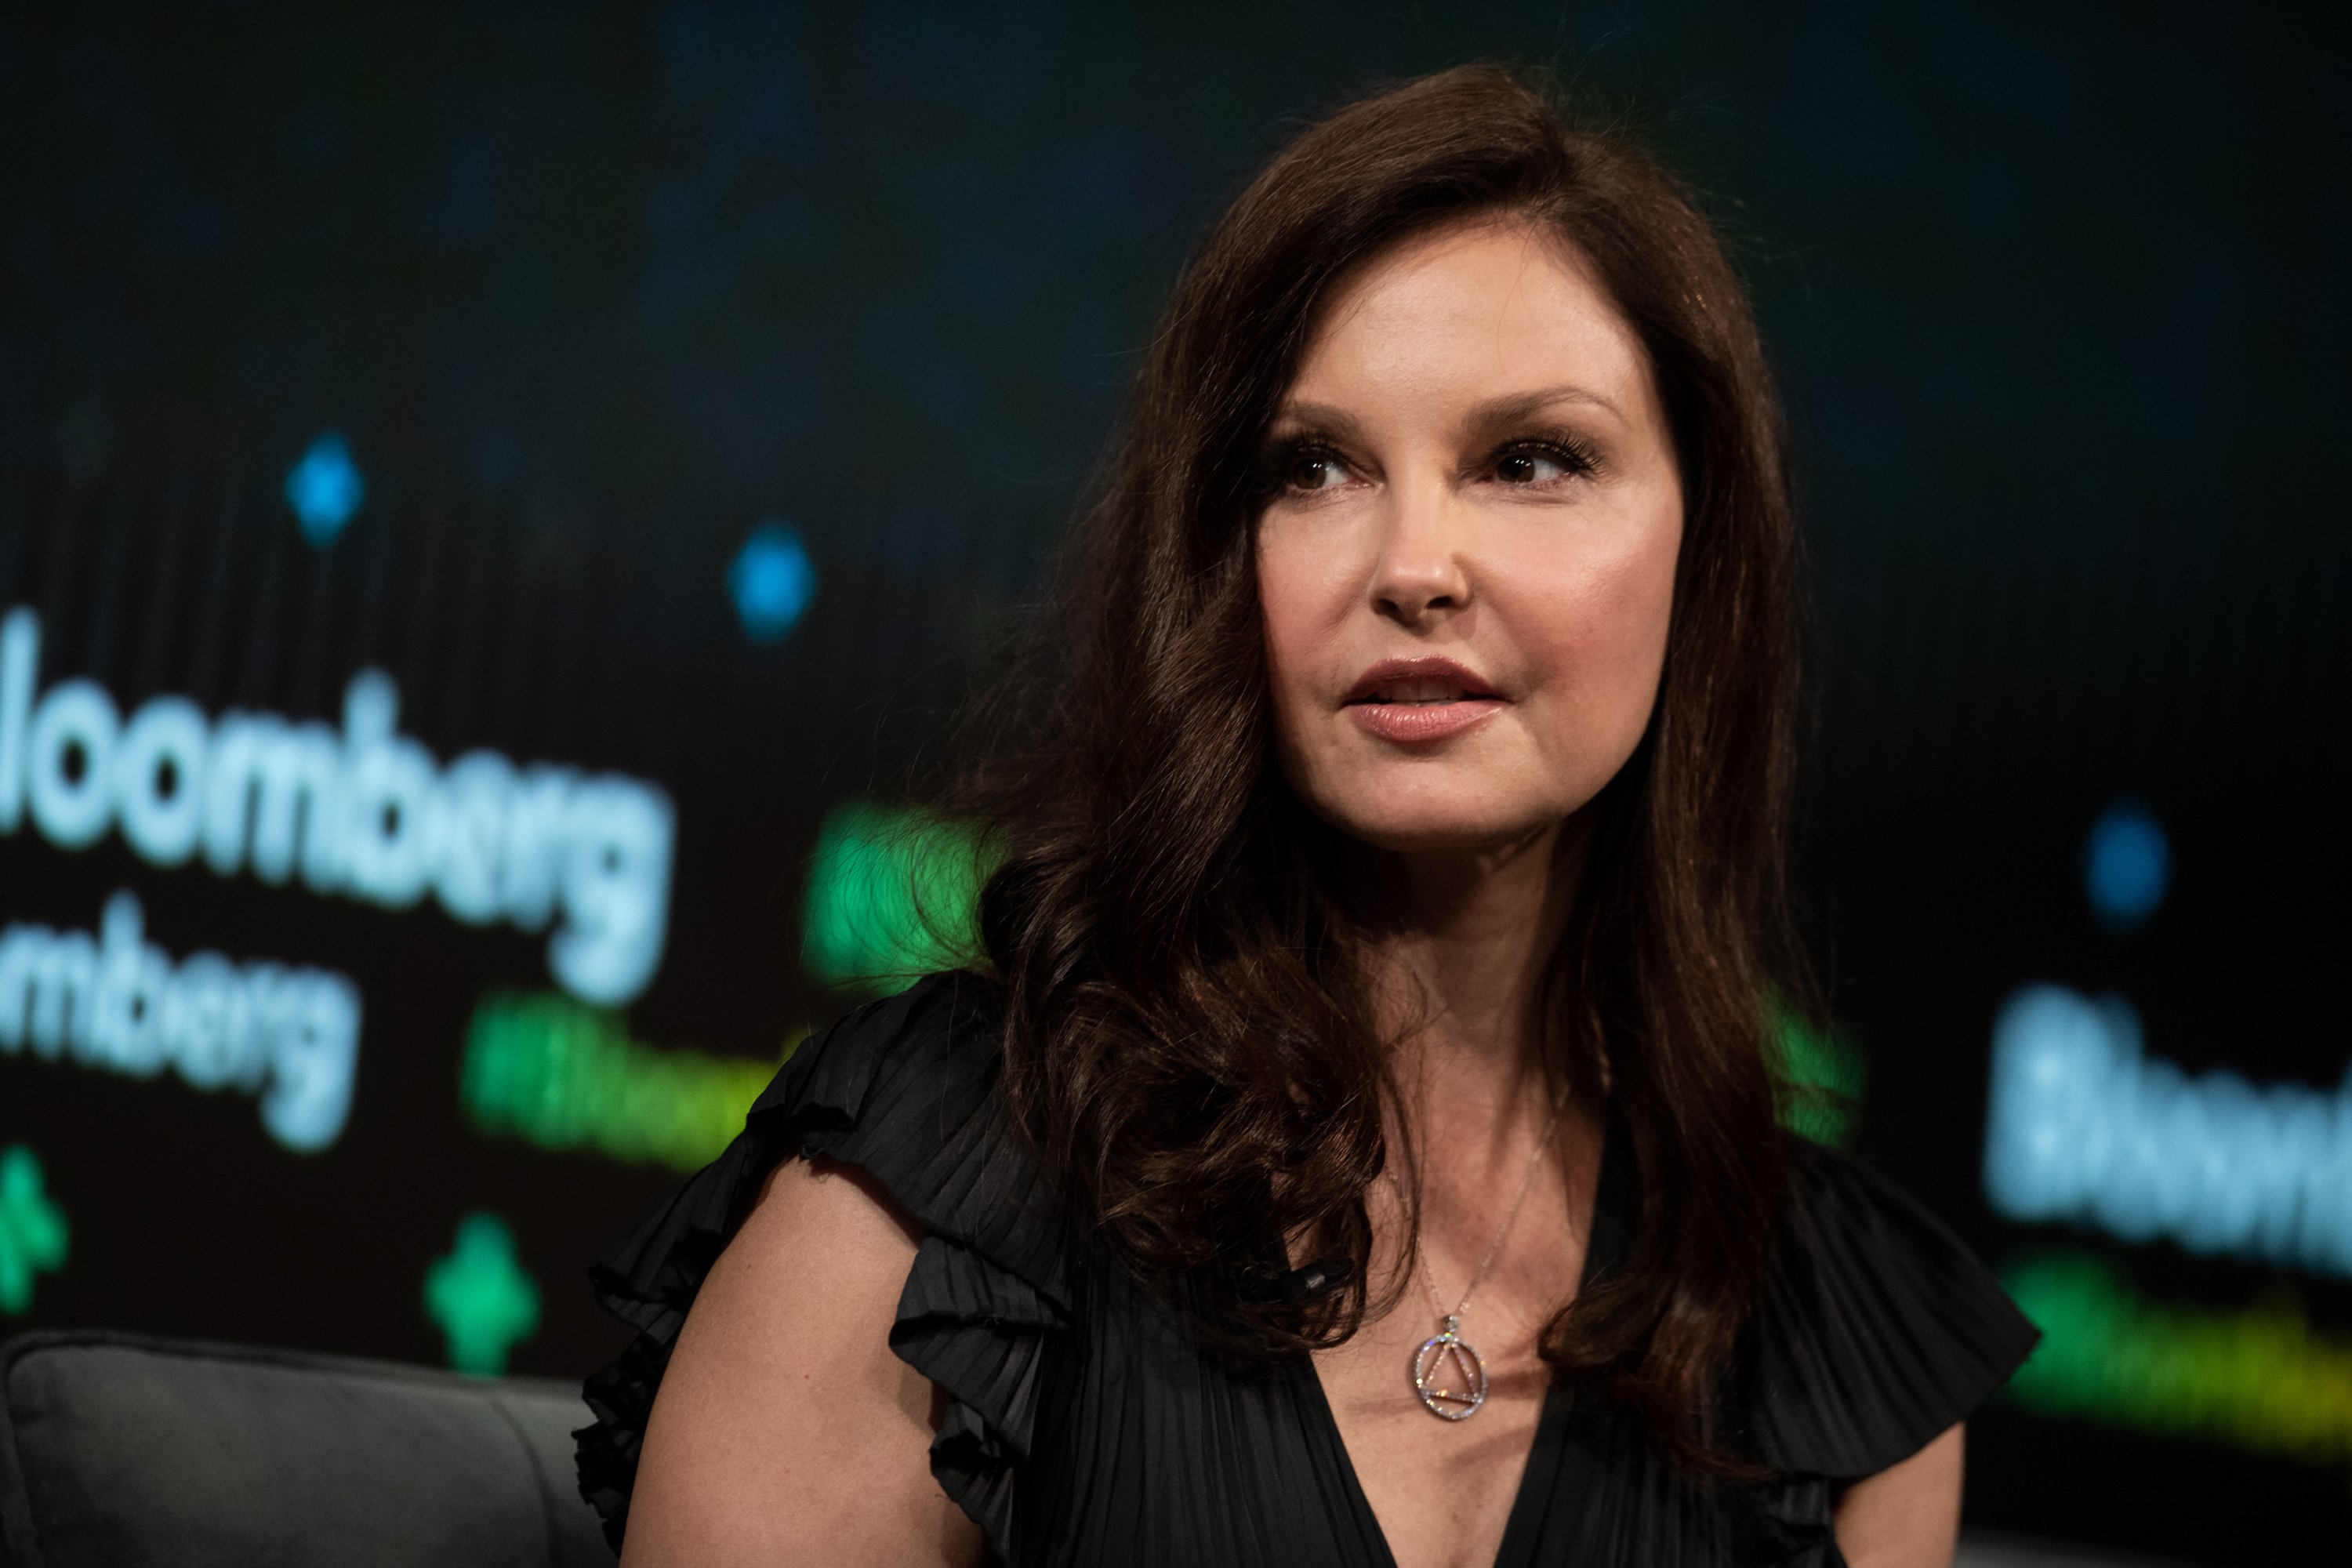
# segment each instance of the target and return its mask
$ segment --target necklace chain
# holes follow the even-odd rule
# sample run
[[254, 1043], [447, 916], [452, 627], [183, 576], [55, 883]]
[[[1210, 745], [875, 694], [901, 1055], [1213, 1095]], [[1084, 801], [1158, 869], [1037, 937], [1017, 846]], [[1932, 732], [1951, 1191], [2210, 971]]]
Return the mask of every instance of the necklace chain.
[[[1565, 1102], [1557, 1100], [1515, 1197], [1494, 1237], [1475, 1268], [1459, 1303], [1449, 1313], [1430, 1270], [1426, 1249], [1417, 1249], [1420, 1272], [1432, 1300], [1449, 1331], [1453, 1330], [1498, 1254], [1528, 1194], [1561, 1116]], [[1391, 1175], [1390, 1184], [1402, 1200], [1402, 1194]]]

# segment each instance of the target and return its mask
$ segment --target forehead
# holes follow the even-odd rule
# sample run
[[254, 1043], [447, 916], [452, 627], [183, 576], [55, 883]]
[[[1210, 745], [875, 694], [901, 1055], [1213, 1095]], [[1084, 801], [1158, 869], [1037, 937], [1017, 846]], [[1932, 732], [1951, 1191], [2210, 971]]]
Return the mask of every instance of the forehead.
[[1645, 393], [1649, 365], [1637, 334], [1612, 300], [1588, 258], [1563, 237], [1522, 219], [1490, 219], [1451, 225], [1412, 237], [1361, 262], [1334, 284], [1318, 309], [1290, 396], [1318, 403], [1388, 395], [1486, 398], [1565, 381], [1589, 384], [1596, 393]]

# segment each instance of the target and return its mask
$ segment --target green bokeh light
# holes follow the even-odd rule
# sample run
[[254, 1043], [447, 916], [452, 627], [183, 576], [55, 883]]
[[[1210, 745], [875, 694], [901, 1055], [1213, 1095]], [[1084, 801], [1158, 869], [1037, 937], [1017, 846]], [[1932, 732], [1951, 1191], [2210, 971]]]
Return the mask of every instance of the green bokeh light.
[[1775, 1049], [1774, 1069], [1780, 1089], [1780, 1121], [1785, 1127], [1815, 1142], [1833, 1147], [1843, 1146], [1850, 1133], [1864, 1081], [1864, 1060], [1858, 1049], [1841, 1034], [1816, 1026], [1776, 1002], [1771, 1007], [1770, 1028]]
[[877, 995], [900, 991], [925, 973], [970, 963], [975, 942], [973, 921], [978, 892], [992, 865], [988, 852], [972, 830], [919, 811], [857, 800], [836, 807], [824, 822], [812, 859], [803, 917], [803, 962], [809, 975], [833, 986]]
[[31, 1148], [18, 1143], [0, 1151], [0, 1315], [21, 1315], [31, 1310], [37, 1275], [63, 1268], [69, 1245], [69, 1227], [63, 1211], [46, 1193], [43, 1168]]
[[469, 1027], [460, 1081], [460, 1102], [476, 1129], [551, 1149], [587, 1149], [624, 1161], [664, 1163], [691, 1173], [715, 1158], [741, 1128], [745, 1113], [777, 1069], [779, 1061], [718, 1058], [689, 1050], [661, 1050], [633, 1039], [620, 1016], [553, 993], [498, 992], [479, 1003]]
[[2159, 1434], [2207, 1438], [2261, 1452], [2322, 1463], [2352, 1460], [2352, 1341], [2314, 1331], [2299, 1301], [2284, 1291], [2252, 1308], [2224, 1311], [2143, 1301], [2116, 1269], [2088, 1255], [2062, 1251], [2024, 1259], [2003, 1270], [2003, 1286], [2046, 1337], [2010, 1384], [2010, 1395], [2031, 1409], [2048, 1415], [2080, 1416]]
[[486, 1211], [467, 1214], [457, 1224], [453, 1252], [433, 1261], [426, 1271], [423, 1298], [427, 1317], [445, 1333], [449, 1363], [462, 1373], [487, 1377], [503, 1374], [513, 1345], [530, 1337], [538, 1330], [541, 1293], [533, 1277], [519, 1263], [513, 1234], [504, 1221]]

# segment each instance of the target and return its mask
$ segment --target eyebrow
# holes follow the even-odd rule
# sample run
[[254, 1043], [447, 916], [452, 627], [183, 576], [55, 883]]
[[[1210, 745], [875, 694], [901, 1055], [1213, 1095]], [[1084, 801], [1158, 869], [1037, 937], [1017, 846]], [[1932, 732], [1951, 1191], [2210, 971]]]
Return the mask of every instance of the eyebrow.
[[1560, 403], [1580, 403], [1596, 406], [1623, 420], [1626, 416], [1614, 402], [1599, 393], [1573, 384], [1563, 384], [1499, 398], [1475, 406], [1465, 422], [1465, 428], [1474, 430], [1518, 422]]
[[1271, 426], [1295, 425], [1312, 430], [1327, 431], [1346, 440], [1360, 440], [1362, 434], [1360, 424], [1353, 416], [1336, 406], [1313, 403], [1286, 403], [1276, 410]]
[[[1579, 403], [1596, 406], [1623, 420], [1626, 416], [1612, 400], [1589, 388], [1570, 383], [1491, 400], [1473, 406], [1463, 423], [1465, 430], [1475, 432], [1519, 422], [1562, 403]], [[1360, 439], [1362, 427], [1353, 416], [1339, 407], [1318, 403], [1287, 403], [1276, 410], [1273, 423], [1328, 431], [1343, 439]]]

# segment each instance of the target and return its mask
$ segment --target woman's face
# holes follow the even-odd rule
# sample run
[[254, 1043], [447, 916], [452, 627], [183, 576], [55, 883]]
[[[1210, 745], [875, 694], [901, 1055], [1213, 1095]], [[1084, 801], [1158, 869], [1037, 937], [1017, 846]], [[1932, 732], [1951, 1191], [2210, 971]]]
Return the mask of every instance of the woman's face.
[[1261, 517], [1255, 549], [1283, 771], [1291, 786], [1325, 819], [1370, 845], [1402, 852], [1500, 847], [1561, 821], [1589, 804], [1633, 754], [1653, 710], [1665, 646], [1684, 509], [1677, 467], [1644, 349], [1577, 253], [1525, 224], [1486, 223], [1440, 229], [1371, 259], [1333, 289], [1268, 436], [1274, 492]]

